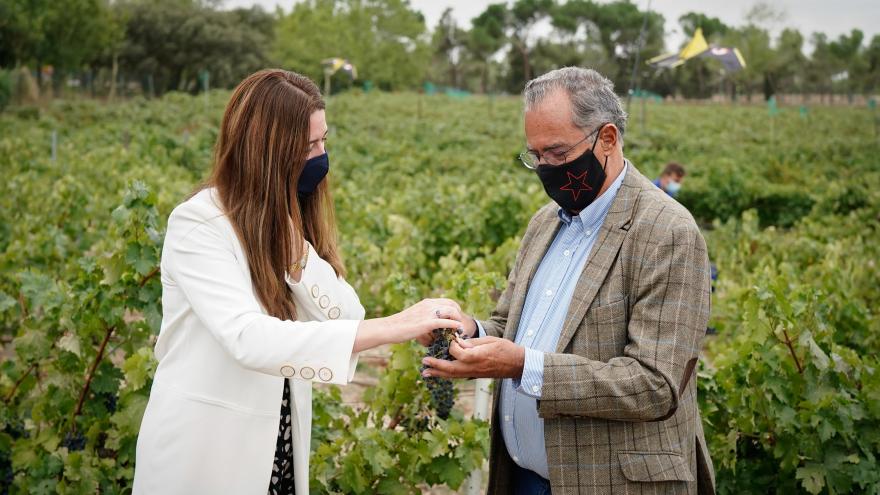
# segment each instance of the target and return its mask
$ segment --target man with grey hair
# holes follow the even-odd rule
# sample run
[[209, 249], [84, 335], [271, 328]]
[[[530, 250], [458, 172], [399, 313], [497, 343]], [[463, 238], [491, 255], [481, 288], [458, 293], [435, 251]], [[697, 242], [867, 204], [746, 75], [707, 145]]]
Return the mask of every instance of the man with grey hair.
[[555, 70], [527, 83], [525, 90], [525, 130], [527, 149], [520, 157], [524, 165], [535, 172], [552, 201], [537, 212], [528, 225], [506, 287], [490, 318], [465, 325], [466, 335], [480, 337], [455, 341], [449, 348], [456, 362], [425, 358], [425, 376], [497, 378], [493, 413], [489, 494], [589, 493], [714, 494], [714, 472], [707, 450], [697, 405], [696, 366], [710, 311], [710, 272], [705, 242], [689, 212], [646, 178], [622, 155], [626, 116], [609, 80], [593, 70], [572, 67]]

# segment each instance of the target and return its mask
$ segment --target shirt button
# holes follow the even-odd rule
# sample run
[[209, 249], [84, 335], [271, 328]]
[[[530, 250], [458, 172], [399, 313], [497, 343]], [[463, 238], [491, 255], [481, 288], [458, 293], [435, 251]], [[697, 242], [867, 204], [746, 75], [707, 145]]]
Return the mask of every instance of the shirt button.
[[563, 254], [564, 254], [565, 257], [570, 256], [571, 253], [570, 250], [566, 249]]
[[510, 421], [510, 417], [509, 415], [505, 415], [504, 417], [505, 421], [509, 421], [508, 422]]
[[531, 336], [534, 335], [534, 330], [530, 329], [527, 332], [527, 336]]
[[520, 461], [519, 460], [518, 456], [513, 456], [512, 459], [516, 462]]
[[592, 230], [586, 230], [585, 234], [588, 236], [590, 236], [592, 234]]
[[537, 393], [539, 390], [539, 386], [535, 385], [533, 385], [532, 388], [533, 393]]
[[546, 296], [549, 297], [553, 295], [553, 291], [549, 289], [547, 289], [545, 293]]

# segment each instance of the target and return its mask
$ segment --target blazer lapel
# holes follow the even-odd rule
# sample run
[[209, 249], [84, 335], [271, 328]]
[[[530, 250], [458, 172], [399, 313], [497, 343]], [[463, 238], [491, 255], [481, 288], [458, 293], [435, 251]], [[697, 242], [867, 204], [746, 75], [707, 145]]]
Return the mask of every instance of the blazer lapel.
[[639, 180], [642, 176], [629, 161], [627, 171], [617, 195], [612, 203], [584, 268], [578, 280], [555, 352], [563, 352], [596, 296], [616, 258], [630, 225], [640, 189]]
[[554, 209], [552, 215], [548, 214], [542, 221], [540, 227], [526, 253], [516, 280], [516, 286], [510, 308], [513, 310], [509, 316], [503, 337], [509, 340], [514, 340], [523, 308], [530, 284], [539, 266], [557, 233], [561, 223]]

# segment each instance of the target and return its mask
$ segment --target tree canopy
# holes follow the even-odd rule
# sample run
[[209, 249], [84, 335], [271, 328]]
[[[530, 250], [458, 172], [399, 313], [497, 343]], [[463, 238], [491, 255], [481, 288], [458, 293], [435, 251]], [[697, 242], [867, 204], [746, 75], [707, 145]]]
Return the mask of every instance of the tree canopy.
[[[418, 89], [427, 82], [471, 91], [519, 93], [527, 80], [553, 68], [570, 65], [592, 66], [611, 77], [620, 93], [630, 91], [634, 67], [642, 88], [661, 94], [700, 98], [721, 92], [772, 95], [778, 92], [865, 94], [876, 92], [880, 83], [880, 34], [868, 39], [858, 28], [832, 39], [824, 33], [805, 33], [783, 26], [784, 18], [768, 3], [758, 3], [738, 26], [694, 10], [673, 21], [627, 0], [510, 0], [493, 3], [468, 22], [460, 22], [447, 10], [435, 26], [427, 26], [424, 17], [405, 0], [307, 0], [295, 3], [290, 11], [268, 12], [260, 8], [225, 10], [217, 0], [0, 0], [0, 68], [29, 67], [39, 78], [49, 65], [57, 86], [66, 78], [112, 70], [112, 79], [139, 83], [146, 94], [158, 94], [171, 90], [198, 91], [201, 87], [199, 74], [208, 71], [212, 87], [230, 87], [254, 70], [268, 66], [280, 66], [301, 72], [319, 81], [324, 77], [321, 61], [336, 56], [350, 60], [357, 68], [359, 82], [340, 75], [332, 80], [334, 91], [367, 81], [385, 90]], [[665, 33], [677, 28], [690, 37], [699, 27], [710, 44], [738, 47], [748, 63], [744, 71], [726, 75], [716, 60], [695, 59], [674, 70], [653, 70], [643, 62], [651, 57], [681, 48], [665, 45]]]

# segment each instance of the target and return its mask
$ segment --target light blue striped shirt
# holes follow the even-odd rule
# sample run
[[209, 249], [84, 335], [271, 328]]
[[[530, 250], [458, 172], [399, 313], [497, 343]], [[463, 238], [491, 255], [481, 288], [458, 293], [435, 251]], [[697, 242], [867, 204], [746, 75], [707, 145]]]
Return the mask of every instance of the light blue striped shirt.
[[[544, 354], [555, 352], [576, 285], [610, 207], [621, 185], [629, 165], [626, 161], [623, 170], [607, 190], [577, 216], [572, 216], [562, 209], [558, 212], [562, 225], [540, 264], [529, 287], [514, 343], [525, 346], [525, 364], [521, 379], [503, 379], [502, 384], [500, 410], [501, 430], [508, 452], [517, 464], [549, 479], [549, 474], [544, 441], [544, 424], [537, 411], [537, 400], [542, 396]], [[480, 335], [485, 335], [483, 328], [478, 324]]]

